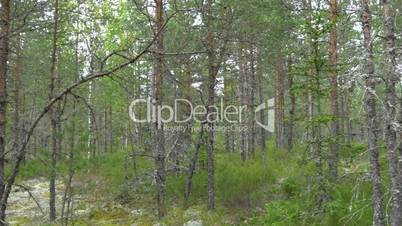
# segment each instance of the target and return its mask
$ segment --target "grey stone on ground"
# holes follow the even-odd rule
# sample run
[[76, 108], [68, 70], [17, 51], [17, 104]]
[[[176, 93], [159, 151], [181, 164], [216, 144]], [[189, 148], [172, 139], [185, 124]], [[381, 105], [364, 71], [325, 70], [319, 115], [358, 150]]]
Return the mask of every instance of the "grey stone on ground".
[[201, 221], [198, 221], [192, 220], [187, 222], [182, 226], [202, 226], [203, 225]]
[[165, 226], [165, 224], [163, 223], [157, 223], [152, 226]]
[[189, 219], [193, 220], [198, 219], [200, 215], [200, 211], [196, 209], [187, 209], [184, 213], [184, 219], [189, 220]]

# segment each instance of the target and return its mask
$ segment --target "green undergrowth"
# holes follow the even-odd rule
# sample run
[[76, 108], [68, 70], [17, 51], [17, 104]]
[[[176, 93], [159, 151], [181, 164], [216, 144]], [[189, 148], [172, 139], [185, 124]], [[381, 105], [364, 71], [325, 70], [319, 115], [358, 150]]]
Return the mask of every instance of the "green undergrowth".
[[[306, 145], [298, 145], [290, 152], [276, 149], [273, 141], [268, 141], [265, 153], [257, 150], [253, 159], [243, 162], [239, 153], [225, 153], [218, 144], [215, 157], [215, 180], [216, 208], [214, 212], [206, 209], [207, 172], [204, 160], [206, 151], [204, 146], [194, 175], [188, 211], [182, 208], [185, 181], [187, 176], [184, 170], [174, 173], [169, 173], [166, 184], [167, 204], [167, 215], [163, 221], [168, 225], [181, 225], [190, 220], [201, 220], [206, 225], [364, 225], [370, 225], [372, 221], [371, 198], [371, 184], [369, 180], [366, 147], [357, 143], [344, 146], [340, 154], [339, 180], [335, 182], [325, 181], [326, 198], [321, 207], [317, 207], [319, 190], [316, 166], [309, 156]], [[77, 225], [93, 224], [100, 225], [118, 225], [136, 223], [140, 225], [151, 225], [157, 222], [152, 176], [153, 168], [153, 161], [148, 158], [137, 159], [135, 167], [131, 159], [127, 160], [127, 151], [118, 151], [97, 156], [89, 160], [84, 157], [74, 160], [75, 178], [82, 184], [80, 192], [95, 195], [94, 200], [107, 200], [108, 204], [92, 209], [88, 217], [76, 219]], [[30, 160], [22, 167], [20, 180], [41, 176], [47, 177], [49, 168], [39, 160]], [[64, 159], [58, 162], [57, 170], [59, 175], [67, 174], [68, 168], [68, 160]], [[381, 160], [384, 178], [384, 185], [388, 183], [386, 168], [386, 157], [382, 153]], [[131, 210], [141, 210], [141, 214], [133, 217]], [[117, 209], [113, 203], [120, 205]], [[119, 219], [127, 223], [119, 223]], [[328, 169], [324, 169], [325, 176]]]
[[[346, 146], [343, 146], [339, 156], [339, 177], [337, 181], [333, 182], [324, 179], [325, 196], [325, 200], [319, 208], [319, 198], [320, 190], [318, 184], [317, 170], [311, 161], [305, 161], [308, 157], [307, 151], [307, 147], [300, 146], [295, 148], [290, 155], [292, 160], [288, 159], [279, 164], [277, 169], [286, 170], [284, 174], [279, 171], [275, 171], [274, 175], [282, 175], [282, 179], [276, 183], [278, 189], [274, 193], [276, 197], [271, 196], [273, 199], [265, 204], [265, 212], [262, 214], [251, 219], [250, 225], [272, 225], [276, 226], [299, 225], [315, 225], [319, 226], [324, 225], [334, 226], [341, 225], [372, 225], [371, 184], [369, 170], [367, 151], [367, 147], [361, 144], [355, 143]], [[388, 184], [387, 172], [385, 170], [387, 165], [385, 151], [384, 149], [380, 157], [384, 180], [383, 184]], [[324, 172], [325, 178], [328, 178], [327, 169], [324, 165]], [[387, 195], [385, 195], [383, 200], [388, 200]], [[275, 161], [275, 155], [270, 159]]]

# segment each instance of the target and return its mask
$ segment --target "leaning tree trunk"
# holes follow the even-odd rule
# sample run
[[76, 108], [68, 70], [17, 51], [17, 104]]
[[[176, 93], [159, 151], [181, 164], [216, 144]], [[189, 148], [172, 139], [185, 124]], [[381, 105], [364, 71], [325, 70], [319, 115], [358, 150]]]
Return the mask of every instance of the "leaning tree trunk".
[[400, 156], [397, 152], [397, 129], [398, 121], [396, 117], [397, 96], [396, 95], [396, 85], [399, 80], [396, 71], [396, 53], [394, 25], [393, 21], [394, 21], [391, 9], [391, 5], [389, 0], [382, 0], [383, 10], [383, 16], [385, 33], [387, 57], [388, 59], [386, 71], [387, 72], [385, 80], [386, 86], [386, 113], [387, 111], [386, 120], [386, 140], [388, 152], [389, 168], [391, 183], [390, 191], [391, 197], [391, 225], [396, 226], [402, 225], [402, 210], [401, 177], [398, 164]]
[[[6, 140], [5, 142], [6, 124], [7, 96], [6, 82], [7, 78], [7, 65], [9, 49], [9, 34], [10, 12], [10, 0], [1, 0], [0, 16], [1, 20], [0, 45], [0, 196], [4, 195], [5, 180], [4, 176], [5, 172], [5, 148]], [[1, 207], [0, 218], [0, 225], [5, 225], [5, 211], [6, 207], [4, 202]]]
[[185, 184], [184, 195], [184, 201], [183, 208], [186, 209], [188, 208], [189, 203], [189, 199], [192, 187], [192, 180], [196, 167], [196, 165], [201, 147], [203, 140], [204, 129], [204, 125], [202, 123], [201, 127], [197, 143], [196, 144], [194, 153], [190, 161], [189, 168], [188, 166], [187, 176]]
[[376, 83], [374, 75], [375, 69], [372, 40], [371, 37], [371, 17], [368, 0], [361, 0], [363, 16], [362, 14], [363, 24], [364, 44], [367, 54], [367, 72], [366, 85], [368, 90], [366, 99], [367, 117], [368, 148], [369, 150], [372, 178], [372, 199], [374, 215], [373, 216], [373, 225], [377, 226], [381, 226], [385, 225], [384, 219], [385, 219], [383, 203], [383, 194], [381, 188], [380, 161], [379, 163], [378, 125], [376, 109], [376, 95], [375, 93]]

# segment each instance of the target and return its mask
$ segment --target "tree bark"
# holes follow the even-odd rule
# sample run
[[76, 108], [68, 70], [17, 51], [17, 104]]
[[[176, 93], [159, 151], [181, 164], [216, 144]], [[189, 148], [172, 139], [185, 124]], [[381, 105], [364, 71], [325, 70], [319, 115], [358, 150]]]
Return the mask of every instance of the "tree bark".
[[322, 125], [313, 121], [315, 116], [321, 117], [322, 112], [321, 109], [321, 92], [320, 94], [321, 87], [320, 82], [321, 66], [319, 62], [318, 58], [320, 58], [319, 52], [319, 48], [318, 43], [316, 38], [313, 43], [314, 63], [313, 81], [313, 101], [311, 102], [312, 106], [312, 121], [309, 123], [312, 123], [312, 135], [313, 143], [312, 145], [314, 149], [313, 152], [316, 158], [314, 159], [317, 170], [317, 174], [318, 188], [319, 194], [317, 195], [318, 211], [322, 214], [325, 210], [324, 204], [328, 199], [328, 194], [326, 184], [326, 180], [324, 172], [324, 163], [325, 161], [322, 148]]
[[294, 77], [292, 73], [292, 57], [293, 56], [289, 55], [288, 60], [288, 77], [289, 93], [290, 105], [287, 131], [287, 148], [289, 151], [292, 150], [293, 146], [294, 130], [294, 124], [296, 108], [296, 98], [294, 90]]
[[13, 145], [13, 151], [17, 151], [18, 149], [18, 145], [20, 137], [20, 119], [19, 121], [20, 115], [19, 117], [20, 111], [20, 98], [19, 93], [21, 80], [22, 66], [22, 57], [21, 40], [21, 36], [19, 32], [16, 36], [16, 61], [14, 78], [13, 89], [13, 108], [12, 123]]
[[254, 158], [255, 156], [255, 140], [256, 135], [255, 124], [254, 112], [255, 98], [256, 81], [255, 58], [254, 53], [255, 55], [254, 46], [250, 44], [250, 51], [249, 55], [250, 65], [250, 75], [248, 81], [248, 91], [249, 89], [248, 96], [248, 124], [247, 128], [249, 133], [248, 136], [248, 158]]
[[[265, 100], [264, 101], [263, 82], [263, 75], [261, 69], [261, 58], [262, 57], [258, 56], [257, 65], [257, 74], [258, 86], [257, 84], [258, 92], [258, 100], [259, 104], [263, 104]], [[259, 133], [260, 131], [259, 138], [259, 145], [260, 147], [261, 157], [265, 163], [265, 159], [266, 139], [266, 131], [263, 127], [259, 127]], [[265, 120], [266, 116], [265, 114], [266, 112], [263, 108], [259, 113], [259, 119], [261, 123], [265, 125]]]
[[[245, 47], [244, 42], [240, 43], [239, 56], [239, 67], [240, 71], [239, 74], [240, 78], [239, 89], [240, 92], [239, 97], [240, 106], [242, 107], [247, 106], [247, 96], [248, 94], [247, 89], [248, 91], [247, 83], [248, 79], [247, 78], [247, 66], [246, 59], [245, 55], [246, 55]], [[239, 133], [240, 137], [240, 149], [241, 157], [242, 161], [246, 161], [248, 156], [247, 151], [247, 134], [248, 136], [247, 131], [241, 129]], [[244, 128], [248, 125], [246, 123], [247, 117], [247, 113], [248, 109], [246, 109], [242, 111], [241, 110], [240, 115], [241, 119], [239, 123], [242, 128]]]
[[[5, 159], [6, 129], [6, 121], [7, 99], [7, 91], [6, 87], [7, 79], [7, 64], [9, 52], [9, 40], [10, 14], [10, 0], [1, 0], [0, 16], [1, 20], [0, 46], [0, 195], [3, 195], [5, 186], [5, 180], [4, 176], [5, 172]], [[6, 205], [2, 202], [0, 217], [0, 225], [5, 225], [5, 213]]]
[[335, 181], [337, 177], [337, 161], [338, 155], [339, 127], [338, 91], [337, 72], [337, 9], [337, 0], [330, 0], [330, 6], [331, 16], [330, 20], [332, 25], [332, 28], [330, 34], [329, 60], [330, 70], [330, 92], [331, 112], [332, 116], [331, 127], [331, 132], [333, 139], [330, 145], [330, 154], [328, 162], [329, 166], [329, 175], [331, 180]]
[[[177, 141], [176, 147], [172, 154], [174, 158], [175, 164], [175, 172], [178, 174], [180, 171], [180, 163], [181, 159], [187, 155], [190, 149], [192, 141], [192, 126], [193, 122], [191, 120], [187, 122], [179, 123], [184, 126], [184, 130], [178, 131], [177, 137], [178, 135], [179, 137]], [[177, 85], [182, 87], [176, 87], [176, 95], [179, 98], [183, 98], [191, 102], [192, 100], [192, 94], [191, 96], [192, 87], [191, 87], [193, 79], [192, 80], [191, 59], [185, 57], [181, 62], [181, 82]], [[180, 107], [179, 112], [179, 116], [181, 120], [188, 118], [191, 113], [191, 107], [186, 104]]]
[[378, 132], [378, 123], [376, 109], [376, 95], [375, 93], [376, 83], [374, 75], [375, 69], [372, 40], [371, 35], [371, 15], [369, 7], [368, 0], [361, 0], [361, 5], [363, 14], [362, 16], [364, 40], [364, 44], [367, 54], [367, 72], [366, 85], [368, 90], [366, 99], [367, 117], [368, 146], [370, 158], [372, 182], [372, 201], [374, 214], [373, 215], [373, 225], [377, 226], [381, 226], [385, 225], [384, 219], [383, 194], [381, 188], [381, 180], [379, 156]]
[[[165, 216], [166, 212], [165, 201], [165, 186], [166, 182], [165, 155], [165, 141], [164, 137], [163, 124], [156, 113], [156, 119], [153, 126], [153, 147], [156, 171], [156, 179], [157, 193], [156, 198], [157, 202], [158, 218], [161, 219]], [[164, 11], [163, 0], [155, 0], [156, 7], [155, 22], [156, 31], [161, 31], [157, 38], [156, 36], [155, 47], [158, 52], [154, 56], [154, 63], [153, 94], [155, 111], [158, 112], [160, 107], [162, 103], [163, 93], [163, 75], [164, 71], [163, 62], [163, 55], [161, 54], [164, 50], [164, 31], [162, 31], [164, 22]]]
[[183, 203], [184, 209], [187, 209], [189, 204], [189, 199], [191, 191], [192, 185], [192, 179], [195, 171], [196, 165], [201, 147], [201, 146], [203, 139], [204, 129], [204, 125], [201, 125], [201, 129], [199, 135], [199, 136], [192, 159], [191, 160], [189, 167], [188, 166], [187, 176], [184, 193], [184, 205]]
[[[88, 123], [88, 132], [87, 149], [88, 147], [87, 154], [87, 158], [90, 159], [92, 155], [93, 157], [95, 154], [95, 142], [94, 123], [95, 117], [93, 117], [93, 116], [90, 109], [88, 109], [87, 121]], [[88, 85], [88, 104], [91, 105], [92, 103], [92, 82], [89, 82]]]
[[391, 11], [391, 5], [389, 0], [382, 0], [383, 12], [383, 17], [385, 34], [387, 58], [388, 58], [385, 81], [386, 85], [386, 113], [387, 111], [386, 120], [386, 140], [388, 152], [389, 168], [391, 183], [390, 191], [391, 197], [391, 226], [398, 226], [402, 225], [402, 205], [401, 182], [401, 174], [398, 166], [400, 157], [397, 151], [397, 129], [398, 121], [396, 117], [397, 98], [396, 91], [396, 85], [399, 80], [396, 71], [396, 64], [397, 66], [396, 57], [395, 34], [393, 14]]
[[105, 104], [103, 111], [103, 152], [106, 153], [107, 153], [108, 149], [108, 117], [108, 110], [106, 105]]
[[[230, 99], [232, 98], [231, 93], [231, 83], [228, 77], [225, 77], [224, 80], [223, 96], [223, 100], [224, 108], [226, 109], [231, 103]], [[234, 151], [234, 133], [230, 129], [226, 129], [224, 133], [225, 133], [225, 151], [229, 153], [233, 153]], [[224, 124], [229, 128], [231, 124], [225, 120]]]
[[[207, 85], [208, 89], [207, 91], [208, 95], [207, 104], [207, 115], [214, 111], [215, 88], [216, 78], [219, 68], [219, 63], [217, 62], [214, 41], [214, 37], [212, 24], [213, 22], [212, 7], [214, 0], [208, 0], [206, 7], [206, 24], [207, 28], [206, 43], [207, 48], [208, 68], [208, 81]], [[209, 211], [215, 209], [215, 189], [214, 174], [215, 176], [214, 167], [214, 124], [211, 120], [207, 120], [208, 135], [207, 162], [207, 169], [208, 173], [207, 186], [207, 194], [208, 200], [207, 205]]]
[[109, 152], [112, 153], [113, 151], [113, 126], [112, 109], [112, 103], [109, 103], [108, 110], [108, 134], [109, 148]]
[[276, 74], [275, 89], [276, 93], [275, 98], [275, 124], [276, 144], [277, 148], [281, 148], [281, 149], [285, 148], [285, 141], [284, 120], [284, 79], [285, 75], [284, 68], [284, 63], [282, 57], [283, 56], [278, 56], [279, 58], [277, 62], [276, 69]]
[[72, 194], [72, 183], [74, 172], [74, 155], [75, 139], [76, 107], [76, 100], [73, 100], [73, 102], [70, 129], [70, 140], [68, 150], [68, 177], [64, 184], [65, 188], [62, 200], [62, 206], [60, 211], [61, 217], [60, 217], [62, 224], [67, 226], [68, 225], [69, 215], [69, 205], [71, 204]]
[[[51, 166], [49, 182], [49, 217], [51, 222], [54, 222], [56, 219], [56, 189], [55, 185], [56, 177], [56, 168], [58, 152], [58, 138], [60, 134], [58, 134], [58, 122], [57, 118], [58, 111], [56, 106], [49, 109], [49, 114], [51, 122]], [[54, 98], [55, 88], [57, 80], [57, 54], [58, 48], [57, 44], [58, 38], [58, 32], [59, 10], [59, 1], [55, 0], [54, 5], [54, 16], [53, 20], [54, 24], [53, 29], [52, 52], [51, 55], [51, 72], [49, 90], [49, 100], [52, 100]]]

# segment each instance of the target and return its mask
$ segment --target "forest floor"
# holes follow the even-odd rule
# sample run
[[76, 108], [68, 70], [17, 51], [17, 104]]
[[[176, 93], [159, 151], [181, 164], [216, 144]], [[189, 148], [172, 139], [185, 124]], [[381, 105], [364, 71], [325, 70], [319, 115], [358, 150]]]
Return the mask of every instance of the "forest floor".
[[[83, 159], [78, 159], [75, 163], [75, 172], [72, 185], [74, 190], [73, 203], [73, 220], [76, 225], [152, 225], [157, 224], [154, 196], [152, 173], [152, 162], [147, 159], [137, 159], [136, 165], [124, 166], [127, 152], [119, 151], [114, 153], [105, 154], [90, 161]], [[263, 212], [263, 202], [259, 202], [258, 207], [254, 205], [255, 198], [243, 194], [242, 192], [255, 193], [262, 184], [267, 184], [269, 180], [263, 178], [270, 175], [260, 170], [261, 164], [250, 164], [250, 170], [242, 171], [243, 168], [222, 165], [217, 179], [224, 184], [217, 186], [219, 194], [219, 205], [216, 211], [210, 212], [206, 210], [205, 200], [206, 174], [205, 169], [201, 169], [194, 177], [192, 194], [190, 200], [191, 207], [184, 211], [182, 207], [182, 198], [185, 174], [181, 176], [173, 175], [169, 176], [167, 183], [168, 205], [168, 215], [163, 222], [168, 225], [198, 225], [202, 222], [206, 225], [212, 225], [216, 223], [231, 225], [247, 221], [248, 217], [253, 215], [257, 212]], [[48, 166], [40, 161], [30, 161], [22, 169], [19, 181], [11, 194], [7, 214], [10, 225], [43, 225], [48, 224], [49, 181], [47, 176], [49, 172]], [[68, 161], [62, 159], [57, 166], [58, 178], [56, 183], [57, 193], [57, 212], [60, 213], [67, 178], [63, 176], [68, 174]], [[236, 188], [240, 178], [252, 178], [253, 170], [259, 170], [260, 174], [255, 179], [255, 185], [251, 186], [252, 181], [240, 185], [247, 186], [245, 192], [243, 188]], [[229, 162], [219, 157], [216, 162]], [[231, 171], [231, 178], [224, 176]], [[201, 155], [201, 163], [205, 156]], [[130, 179], [124, 181], [125, 177]], [[124, 167], [129, 167], [125, 171]], [[249, 189], [257, 190], [253, 192]]]
[[[329, 188], [333, 199], [325, 205], [329, 212], [322, 216], [317, 216], [314, 210], [316, 189], [314, 182], [315, 169], [313, 164], [307, 164], [302, 154], [292, 154], [269, 147], [265, 154], [270, 157], [263, 161], [259, 158], [242, 163], [238, 154], [217, 154], [216, 159], [216, 192], [217, 209], [212, 212], [206, 210], [205, 195], [207, 173], [202, 167], [193, 177], [193, 187], [190, 202], [190, 208], [186, 210], [182, 209], [185, 175], [170, 175], [167, 179], [167, 198], [168, 214], [162, 223], [166, 225], [184, 225], [188, 226], [211, 225], [361, 225], [370, 224], [371, 218], [366, 216], [371, 215], [370, 202], [370, 184], [367, 178], [368, 166], [356, 160], [353, 164], [344, 160], [341, 173], [342, 179], [337, 185]], [[152, 162], [148, 159], [137, 160], [135, 165], [126, 158], [126, 152], [120, 151], [99, 156], [92, 160], [80, 159], [75, 162], [75, 172], [73, 180], [73, 225], [159, 225], [156, 215], [152, 177]], [[12, 225], [48, 225], [48, 166], [40, 162], [30, 162], [23, 167], [20, 178], [11, 195], [8, 212], [8, 221]], [[67, 161], [60, 161], [57, 170], [59, 175], [57, 183], [57, 204], [59, 214], [65, 188], [64, 186], [68, 169]], [[359, 155], [366, 147], [358, 145], [347, 150], [348, 155]], [[200, 167], [205, 156], [200, 155]], [[296, 152], [302, 153], [303, 147]]]
[[[145, 213], [143, 209], [131, 209], [122, 205], [117, 201], [112, 201], [105, 202], [105, 196], [99, 196], [92, 192], [90, 193], [74, 194], [74, 209], [73, 216], [76, 225], [130, 225], [139, 220], [138, 218]], [[8, 220], [11, 225], [30, 225], [34, 224], [39, 225], [46, 223], [49, 210], [48, 209], [49, 193], [48, 188], [49, 184], [47, 178], [38, 178], [36, 179], [30, 179], [22, 182], [24, 188], [20, 187], [16, 187], [13, 191], [10, 197], [8, 216]], [[56, 185], [57, 191], [57, 195], [56, 202], [58, 207], [57, 211], [60, 212], [65, 187], [63, 181], [57, 181]]]

